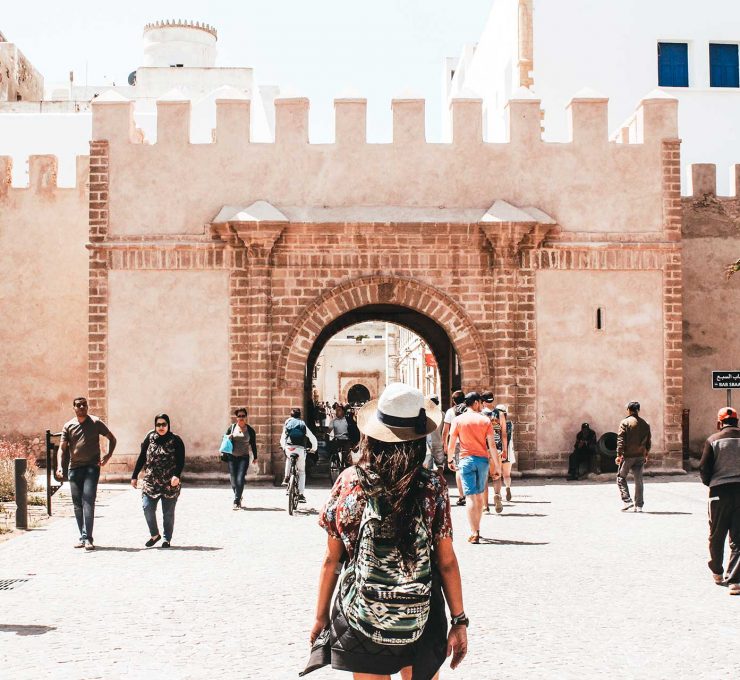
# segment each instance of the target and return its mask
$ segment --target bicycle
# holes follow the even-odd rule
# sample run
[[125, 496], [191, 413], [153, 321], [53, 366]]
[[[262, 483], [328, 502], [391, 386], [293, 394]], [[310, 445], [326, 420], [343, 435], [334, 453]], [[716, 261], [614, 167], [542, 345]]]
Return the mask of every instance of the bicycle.
[[345, 461], [348, 457], [351, 458], [352, 443], [348, 440], [339, 440], [335, 439], [330, 442], [331, 450], [329, 464], [330, 481], [334, 484], [340, 473], [346, 468]]
[[290, 456], [291, 461], [289, 475], [288, 489], [287, 493], [288, 499], [288, 509], [289, 515], [293, 515], [298, 506], [298, 499], [299, 495], [298, 486], [297, 461], [298, 457], [298, 453], [291, 453]]

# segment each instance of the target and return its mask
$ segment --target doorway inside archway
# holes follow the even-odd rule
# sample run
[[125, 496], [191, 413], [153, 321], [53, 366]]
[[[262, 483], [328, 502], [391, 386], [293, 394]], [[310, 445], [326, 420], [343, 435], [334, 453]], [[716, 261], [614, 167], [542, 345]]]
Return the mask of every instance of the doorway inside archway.
[[348, 390], [348, 396], [347, 400], [350, 405], [356, 405], [358, 406], [365, 403], [370, 400], [370, 390], [363, 384], [357, 383]]

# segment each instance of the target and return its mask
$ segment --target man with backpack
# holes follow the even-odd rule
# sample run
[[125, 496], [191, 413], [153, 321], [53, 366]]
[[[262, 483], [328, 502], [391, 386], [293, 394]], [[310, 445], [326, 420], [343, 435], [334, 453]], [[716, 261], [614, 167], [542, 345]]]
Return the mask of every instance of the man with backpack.
[[306, 478], [306, 438], [315, 451], [318, 447], [317, 439], [301, 418], [301, 408], [292, 408], [290, 417], [285, 421], [280, 441], [280, 445], [286, 455], [286, 461], [283, 485], [287, 485], [289, 481], [291, 461], [291, 455], [297, 454], [296, 468], [298, 475], [298, 502], [303, 503], [307, 502], [304, 495]]
[[[702, 482], [709, 487], [709, 546], [710, 556], [709, 567], [712, 572], [715, 583], [728, 586], [729, 595], [740, 595], [740, 429], [738, 425], [738, 411], [731, 407], [726, 407], [719, 410], [717, 420], [718, 431], [711, 435], [705, 442], [700, 463], [700, 470]], [[730, 555], [726, 575], [723, 568], [724, 548], [729, 533]]]

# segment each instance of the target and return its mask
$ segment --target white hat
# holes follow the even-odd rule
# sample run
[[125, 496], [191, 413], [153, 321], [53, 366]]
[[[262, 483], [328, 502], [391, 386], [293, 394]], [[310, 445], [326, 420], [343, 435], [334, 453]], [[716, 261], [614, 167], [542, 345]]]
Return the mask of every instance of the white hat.
[[497, 410], [505, 412], [503, 413], [508, 413], [508, 410], [507, 405], [503, 404], [499, 404], [495, 406], [496, 411]]
[[379, 398], [366, 403], [357, 413], [357, 426], [362, 433], [377, 440], [385, 442], [395, 442], [410, 441], [423, 438], [438, 428], [442, 420], [442, 413], [438, 405], [423, 396], [419, 390], [402, 383], [391, 383], [385, 389]]

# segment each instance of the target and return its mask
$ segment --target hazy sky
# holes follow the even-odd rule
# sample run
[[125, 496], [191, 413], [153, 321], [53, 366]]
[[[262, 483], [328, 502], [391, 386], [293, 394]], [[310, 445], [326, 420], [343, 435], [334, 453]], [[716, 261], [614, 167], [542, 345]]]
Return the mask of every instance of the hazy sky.
[[64, 3], [54, 0], [24, 2], [4, 2], [0, 18], [0, 29], [9, 41], [16, 43], [49, 82], [67, 82], [69, 70], [74, 70], [77, 84], [84, 84], [86, 68], [88, 82], [125, 84], [127, 75], [142, 62], [142, 30], [145, 23], [159, 19], [187, 19], [207, 22], [218, 28], [218, 66], [253, 66], [260, 83], [275, 85], [311, 99], [311, 141], [324, 141], [333, 125], [333, 97], [351, 92], [368, 97], [368, 134], [373, 141], [389, 141], [391, 126], [390, 99], [402, 93], [413, 93], [427, 98], [428, 139], [439, 140], [442, 61], [445, 56], [459, 56], [463, 45], [478, 41], [493, 0], [262, 0], [196, 2], [189, 0], [107, 2], [84, 0]]

